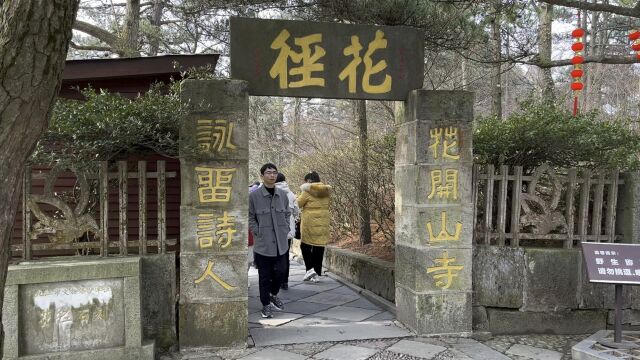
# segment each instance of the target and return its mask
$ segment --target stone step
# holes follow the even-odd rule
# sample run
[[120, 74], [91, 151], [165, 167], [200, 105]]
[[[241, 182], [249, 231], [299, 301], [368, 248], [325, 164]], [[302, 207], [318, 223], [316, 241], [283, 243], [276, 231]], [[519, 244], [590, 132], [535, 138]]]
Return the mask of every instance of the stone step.
[[250, 333], [256, 347], [263, 346], [318, 342], [358, 340], [386, 338], [396, 338], [414, 336], [411, 332], [392, 321], [365, 321], [356, 323], [326, 324], [315, 326], [296, 326], [268, 328], [254, 328], [250, 329]]

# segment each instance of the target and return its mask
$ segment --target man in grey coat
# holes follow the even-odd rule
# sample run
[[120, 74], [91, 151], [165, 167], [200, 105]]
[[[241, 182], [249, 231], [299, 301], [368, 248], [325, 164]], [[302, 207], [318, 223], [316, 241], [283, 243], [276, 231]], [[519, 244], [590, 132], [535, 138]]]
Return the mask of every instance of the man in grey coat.
[[285, 272], [289, 249], [288, 240], [288, 234], [290, 230], [290, 218], [291, 212], [287, 195], [284, 191], [275, 187], [278, 170], [274, 164], [268, 163], [260, 168], [263, 185], [249, 195], [249, 230], [254, 234], [254, 263], [258, 269], [260, 298], [263, 308], [261, 312], [263, 318], [271, 318], [273, 309], [283, 310], [283, 303], [277, 296]]

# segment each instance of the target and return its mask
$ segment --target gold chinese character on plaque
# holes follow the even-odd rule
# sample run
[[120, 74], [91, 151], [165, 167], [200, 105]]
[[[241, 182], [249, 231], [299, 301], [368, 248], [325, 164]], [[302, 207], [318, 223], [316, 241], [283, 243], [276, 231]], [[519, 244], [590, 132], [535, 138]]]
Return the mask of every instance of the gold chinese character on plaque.
[[354, 57], [351, 61], [340, 73], [338, 77], [342, 82], [348, 78], [348, 91], [354, 94], [357, 90], [356, 82], [357, 78], [357, 69], [360, 64], [364, 62], [364, 73], [362, 79], [362, 88], [364, 92], [372, 94], [377, 94], [389, 92], [392, 86], [392, 77], [386, 73], [384, 79], [380, 84], [374, 85], [371, 84], [371, 76], [384, 70], [387, 66], [386, 60], [382, 60], [373, 65], [372, 56], [374, 52], [380, 49], [385, 49], [387, 46], [387, 41], [384, 37], [384, 32], [379, 30], [376, 32], [374, 40], [369, 43], [368, 48], [363, 57], [360, 56], [360, 52], [363, 48], [357, 35], [351, 36], [351, 44], [342, 50], [344, 55]]
[[434, 233], [432, 223], [430, 222], [426, 225], [429, 235], [429, 242], [452, 241], [459, 241], [462, 228], [462, 222], [456, 222], [455, 229], [455, 233], [449, 233], [446, 227], [446, 217], [447, 215], [445, 211], [441, 211], [441, 218], [440, 231], [436, 236]]
[[438, 159], [441, 153], [443, 159], [458, 160], [460, 159], [458, 144], [459, 139], [458, 134], [458, 128], [450, 127], [445, 128], [435, 128], [430, 130], [430, 143], [429, 147], [433, 154], [434, 159]]
[[208, 276], [209, 277], [211, 278], [225, 289], [229, 291], [236, 289], [236, 287], [229, 284], [222, 279], [216, 274], [213, 271], [213, 267], [214, 263], [213, 262], [209, 260], [208, 263], [207, 267], [203, 274], [197, 279], [193, 283], [198, 284], [205, 280]]
[[444, 251], [441, 258], [437, 258], [433, 261], [437, 264], [437, 266], [429, 267], [427, 269], [427, 274], [434, 273], [433, 277], [436, 282], [435, 285], [442, 289], [448, 289], [452, 284], [454, 277], [458, 277], [458, 272], [462, 270], [465, 267], [462, 265], [457, 265], [453, 264], [457, 258], [453, 257], [449, 258], [448, 256], [448, 252]]
[[221, 120], [199, 119], [197, 122], [197, 138], [198, 146], [203, 150], [209, 152], [219, 152], [226, 148], [232, 150], [236, 149], [236, 146], [231, 141], [234, 125], [234, 124], [226, 120]]
[[195, 169], [198, 181], [198, 190], [199, 200], [201, 203], [224, 202], [230, 202], [232, 188], [231, 183], [233, 179], [233, 175], [236, 169], [202, 167], [201, 167], [196, 167]]
[[[269, 47], [274, 50], [279, 50], [279, 54], [269, 72], [270, 76], [274, 79], [279, 78], [279, 85], [280, 89], [295, 88], [310, 86], [317, 86], [324, 87], [326, 81], [321, 77], [313, 77], [312, 73], [324, 71], [324, 64], [318, 62], [326, 53], [323, 47], [317, 44], [322, 43], [322, 34], [318, 33], [302, 37], [298, 37], [294, 38], [294, 43], [300, 48], [300, 52], [293, 51], [287, 42], [291, 34], [285, 29], [283, 29]], [[299, 75], [301, 80], [289, 82], [289, 75], [294, 76]], [[289, 68], [288, 63], [289, 59], [300, 66]]]
[[441, 199], [449, 199], [458, 200], [458, 169], [445, 169], [443, 177], [443, 170], [433, 170], [430, 172], [431, 182], [431, 191], [427, 199], [431, 199], [436, 196]]

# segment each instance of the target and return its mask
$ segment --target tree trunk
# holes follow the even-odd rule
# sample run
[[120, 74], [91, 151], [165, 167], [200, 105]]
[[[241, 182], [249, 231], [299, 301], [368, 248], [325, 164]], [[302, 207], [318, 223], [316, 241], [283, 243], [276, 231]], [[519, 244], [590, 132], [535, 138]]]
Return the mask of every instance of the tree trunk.
[[[552, 32], [553, 10], [553, 5], [545, 4], [540, 4], [538, 12], [539, 22], [539, 39], [538, 43], [539, 47], [539, 53], [540, 61], [546, 63], [551, 63], [552, 45]], [[542, 86], [542, 94], [544, 101], [553, 101], [554, 97], [554, 84], [551, 72], [551, 68], [540, 68], [540, 79]]]
[[162, 15], [164, 7], [164, 0], [154, 0], [153, 4], [153, 8], [151, 20], [151, 25], [153, 26], [154, 32], [150, 40], [150, 50], [149, 54], [152, 56], [156, 56], [158, 54], [161, 35], [161, 25]]
[[[301, 98], [294, 98], [294, 106], [293, 129], [293, 136], [294, 152], [300, 152], [301, 122]], [[283, 123], [284, 121], [280, 122]]]
[[462, 76], [461, 74], [462, 79], [461, 86], [462, 90], [467, 91], [469, 82], [468, 79], [469, 76], [468, 71], [468, 61], [466, 57], [462, 57], [461, 60], [461, 70]]
[[[0, 289], [4, 289], [9, 257], [9, 245], [12, 227], [21, 194], [21, 180], [25, 164], [42, 132], [46, 128], [61, 81], [61, 76], [72, 32], [72, 27], [79, 1], [63, 0], [33, 1], [25, 0], [1, 1], [0, 18], [0, 106]], [[0, 353], [2, 352], [4, 335], [0, 327]], [[4, 299], [4, 291], [0, 291], [0, 310]]]
[[121, 54], [125, 57], [135, 57], [140, 55], [138, 49], [139, 24], [140, 22], [140, 0], [127, 0], [125, 24], [121, 41], [121, 48], [119, 52]]
[[360, 243], [364, 245], [371, 243], [371, 238], [370, 217], [368, 195], [368, 144], [367, 125], [366, 100], [356, 100], [357, 112], [357, 117], [359, 133], [359, 146], [360, 158], [358, 192], [358, 203], [360, 227]]
[[501, 52], [502, 45], [501, 38], [501, 6], [499, 2], [494, 7], [495, 13], [491, 21], [491, 33], [493, 58], [493, 62], [491, 74], [491, 82], [492, 114], [498, 118], [502, 118], [502, 99], [501, 76], [502, 71], [501, 68], [502, 59]]

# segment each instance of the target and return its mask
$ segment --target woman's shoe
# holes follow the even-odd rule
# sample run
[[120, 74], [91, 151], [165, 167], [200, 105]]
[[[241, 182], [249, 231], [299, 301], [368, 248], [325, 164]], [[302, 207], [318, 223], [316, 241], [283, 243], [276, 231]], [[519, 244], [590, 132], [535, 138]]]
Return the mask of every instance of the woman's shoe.
[[309, 269], [305, 274], [303, 278], [303, 281], [309, 281], [316, 276], [317, 276], [316, 272], [312, 269]]

